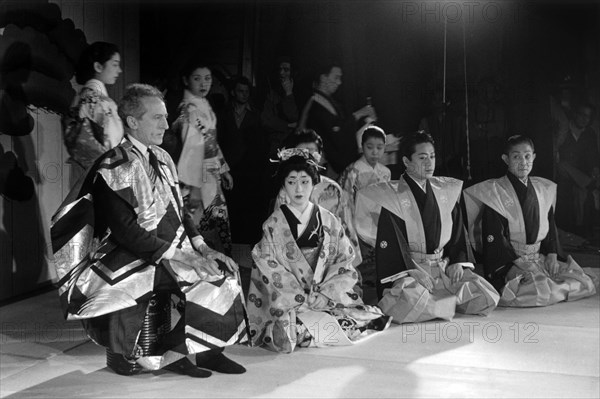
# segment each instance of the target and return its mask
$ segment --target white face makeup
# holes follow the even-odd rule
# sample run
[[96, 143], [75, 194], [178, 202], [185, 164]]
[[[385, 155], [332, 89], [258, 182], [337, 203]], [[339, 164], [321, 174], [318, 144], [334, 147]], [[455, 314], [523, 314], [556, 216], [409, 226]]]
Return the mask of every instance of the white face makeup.
[[303, 212], [308, 204], [313, 188], [312, 178], [304, 171], [291, 171], [284, 181], [284, 188], [291, 201], [290, 205]]

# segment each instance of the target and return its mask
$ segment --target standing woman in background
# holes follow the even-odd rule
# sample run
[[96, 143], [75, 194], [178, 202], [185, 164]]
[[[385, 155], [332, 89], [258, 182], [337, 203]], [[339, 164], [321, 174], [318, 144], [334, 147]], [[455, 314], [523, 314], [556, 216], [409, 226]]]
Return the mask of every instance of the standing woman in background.
[[108, 95], [106, 85], [113, 85], [121, 73], [119, 48], [114, 44], [105, 42], [95, 42], [86, 48], [81, 55], [75, 73], [77, 83], [83, 86], [69, 114], [65, 120], [64, 136], [65, 144], [70, 155], [69, 162], [74, 165], [73, 175], [75, 179], [85, 171], [103, 153], [119, 144], [124, 134], [122, 122], [117, 113], [117, 105]]
[[184, 203], [209, 246], [231, 256], [232, 244], [228, 212], [221, 184], [228, 190], [233, 188], [233, 180], [229, 172], [229, 167], [224, 158], [217, 141], [217, 118], [206, 97], [212, 87], [212, 73], [207, 65], [196, 60], [192, 60], [183, 71], [182, 78], [185, 89], [182, 101], [179, 106], [179, 117], [174, 123], [173, 130], [180, 135], [183, 146], [178, 165], [179, 180], [182, 184], [182, 192]]

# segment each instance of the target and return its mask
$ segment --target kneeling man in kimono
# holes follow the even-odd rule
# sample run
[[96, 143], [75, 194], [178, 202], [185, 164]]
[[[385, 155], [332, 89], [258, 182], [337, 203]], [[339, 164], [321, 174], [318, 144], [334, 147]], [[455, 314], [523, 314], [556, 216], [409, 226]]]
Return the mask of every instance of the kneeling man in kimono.
[[543, 178], [529, 176], [536, 155], [533, 142], [526, 136], [511, 136], [508, 141], [502, 158], [508, 167], [506, 175], [500, 178], [487, 180], [466, 189], [464, 195], [469, 222], [469, 233], [477, 251], [481, 253], [486, 277], [501, 293], [500, 306], [526, 307], [531, 306], [546, 306], [562, 301], [575, 300], [595, 294], [594, 282], [569, 255], [565, 260], [561, 253], [554, 217], [554, 206], [556, 199], [556, 183]]
[[473, 264], [470, 260], [460, 203], [462, 184], [460, 180], [447, 177], [434, 177], [435, 155], [433, 139], [427, 133], [418, 132], [405, 138], [402, 147], [403, 161], [407, 170], [397, 181], [376, 184], [362, 189], [357, 194], [355, 220], [359, 236], [370, 245], [375, 245], [378, 293], [380, 297], [379, 307], [397, 323], [419, 322], [438, 318], [450, 320], [457, 313], [488, 315], [496, 306], [500, 296], [489, 283], [473, 272]]
[[[222, 354], [223, 347], [247, 339], [243, 302], [235, 263], [228, 257], [209, 248], [195, 229], [190, 217], [184, 213], [175, 165], [167, 152], [159, 147], [168, 124], [166, 120], [167, 112], [161, 93], [150, 85], [134, 84], [127, 87], [118, 109], [127, 133], [120, 144], [100, 157], [71, 191], [52, 219], [51, 233], [59, 284], [60, 300], [68, 320], [81, 320], [88, 335], [94, 342], [107, 348], [107, 365], [119, 374], [130, 375], [146, 370], [165, 369], [177, 373], [199, 378], [211, 376], [211, 370], [226, 373], [243, 373], [245, 369]], [[195, 354], [195, 364], [187, 357]]]

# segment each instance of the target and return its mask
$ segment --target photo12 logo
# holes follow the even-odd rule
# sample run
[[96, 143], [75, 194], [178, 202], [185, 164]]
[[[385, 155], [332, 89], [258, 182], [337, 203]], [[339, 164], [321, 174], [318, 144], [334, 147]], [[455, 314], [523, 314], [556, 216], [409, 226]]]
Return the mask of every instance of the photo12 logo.
[[439, 342], [454, 343], [467, 341], [471, 343], [482, 340], [488, 343], [496, 343], [503, 339], [511, 341], [515, 343], [523, 343], [530, 344], [539, 342], [537, 335], [539, 331], [539, 324], [531, 322], [523, 323], [515, 322], [508, 325], [504, 325], [497, 322], [475, 322], [469, 321], [459, 322], [452, 321], [448, 322], [439, 322], [412, 324], [404, 324], [401, 326], [402, 330], [402, 343], [410, 341], [418, 340], [422, 343], [429, 342], [441, 343]]
[[405, 23], [415, 22], [422, 23], [447, 23], [451, 24], [462, 23], [472, 23], [479, 22], [494, 23], [503, 21], [509, 19], [514, 22], [518, 21], [521, 7], [517, 4], [512, 4], [507, 2], [489, 1], [403, 1], [398, 4], [401, 17], [401, 21]]

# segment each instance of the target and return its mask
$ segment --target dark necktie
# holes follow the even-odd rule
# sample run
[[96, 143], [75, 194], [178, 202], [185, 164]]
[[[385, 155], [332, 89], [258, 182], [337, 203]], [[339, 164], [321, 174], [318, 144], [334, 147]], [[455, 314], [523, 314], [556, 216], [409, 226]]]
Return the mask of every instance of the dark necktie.
[[151, 167], [151, 173], [150, 177], [152, 181], [152, 182], [156, 182], [157, 177], [162, 180], [162, 175], [160, 171], [158, 160], [156, 156], [152, 150], [148, 147], [149, 163]]

